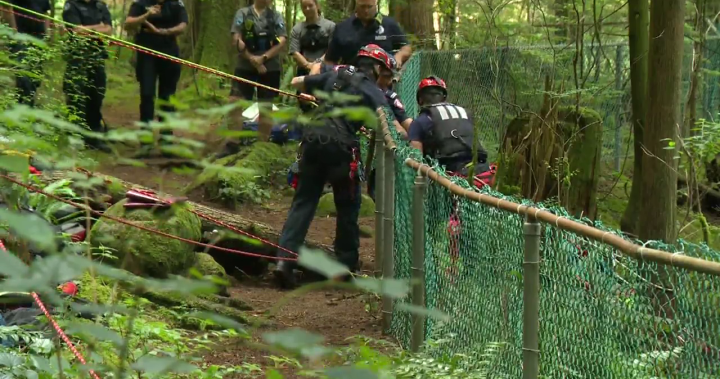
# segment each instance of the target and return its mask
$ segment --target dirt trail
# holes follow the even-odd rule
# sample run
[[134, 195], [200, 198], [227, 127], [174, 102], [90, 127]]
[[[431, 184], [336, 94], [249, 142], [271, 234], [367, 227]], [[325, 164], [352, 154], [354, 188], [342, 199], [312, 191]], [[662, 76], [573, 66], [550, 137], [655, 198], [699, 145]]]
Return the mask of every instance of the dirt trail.
[[[368, 295], [332, 290], [325, 290], [309, 293], [288, 302], [271, 317], [275, 329], [300, 328], [323, 335], [329, 344], [338, 345], [346, 344], [348, 339], [360, 335], [376, 338], [380, 338], [380, 323], [377, 312], [369, 312], [367, 303]], [[155, 167], [116, 166], [106, 161], [99, 169], [101, 173], [119, 178], [126, 181], [173, 194], [180, 195], [183, 188], [190, 182], [191, 178]], [[233, 296], [249, 302], [254, 308], [253, 313], [262, 316], [286, 294], [273, 287], [268, 280], [259, 278], [251, 281], [246, 281], [229, 290]], [[273, 367], [277, 364], [268, 357], [273, 354], [252, 349], [239, 343], [219, 347], [206, 356], [207, 363], [226, 365], [248, 363], [258, 364], [267, 367]], [[284, 224], [290, 202], [288, 197], [271, 201], [259, 206], [246, 206], [236, 211], [238, 215], [244, 218], [258, 221], [279, 231]], [[332, 244], [335, 232], [335, 217], [315, 218], [308, 234], [308, 239], [327, 244]], [[362, 237], [360, 253], [363, 273], [370, 273], [374, 267], [374, 247], [372, 239]], [[134, 118], [121, 110], [117, 115], [106, 107], [104, 111], [107, 117], [116, 121], [122, 120], [127, 123]], [[200, 190], [186, 195], [193, 201], [207, 204]], [[285, 364], [280, 369], [289, 378], [297, 377], [293, 366]], [[361, 219], [361, 225], [373, 227], [373, 219]], [[254, 338], [259, 339], [261, 334], [256, 332]], [[123, 126], [118, 122], [113, 127]]]

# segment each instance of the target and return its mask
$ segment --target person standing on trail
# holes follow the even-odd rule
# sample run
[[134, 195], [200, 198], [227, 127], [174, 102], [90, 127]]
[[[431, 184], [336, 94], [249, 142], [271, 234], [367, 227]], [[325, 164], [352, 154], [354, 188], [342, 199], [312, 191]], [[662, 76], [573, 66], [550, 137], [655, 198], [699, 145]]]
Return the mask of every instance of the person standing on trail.
[[[286, 42], [287, 35], [282, 15], [269, 7], [271, 0], [255, 0], [253, 5], [237, 10], [231, 29], [233, 37], [233, 48], [238, 50], [239, 58], [234, 74], [238, 77], [273, 88], [279, 88], [281, 79], [281, 64], [279, 55]], [[255, 84], [233, 81], [230, 100], [234, 102], [242, 98], [249, 101], [253, 99], [256, 88]], [[269, 141], [272, 125], [272, 118], [262, 109], [259, 119], [258, 133], [260, 141]], [[257, 87], [257, 98], [259, 102], [271, 102], [277, 97], [277, 92], [264, 88]], [[233, 115], [233, 122], [242, 126], [241, 112], [235, 111]]]
[[[175, 57], [179, 57], [179, 48], [176, 37], [185, 30], [188, 22], [188, 15], [182, 0], [135, 0], [129, 10], [125, 23], [128, 30], [138, 30], [135, 36], [135, 43], [140, 46]], [[140, 122], [146, 124], [154, 120], [156, 95], [163, 102], [159, 108], [167, 113], [175, 110], [168, 102], [171, 96], [175, 94], [181, 71], [181, 65], [162, 57], [158, 57], [142, 52], [137, 52], [136, 75], [140, 88]], [[163, 134], [172, 135], [172, 130], [162, 130]], [[161, 122], [163, 117], [158, 117]]]
[[[290, 39], [289, 52], [297, 63], [297, 67], [296, 76], [305, 76], [309, 74], [313, 64], [322, 62], [324, 56], [335, 28], [335, 23], [322, 17], [318, 4], [318, 0], [301, 0], [301, 7], [302, 11], [305, 16], [305, 21], [297, 24], [293, 28], [291, 32]], [[313, 108], [302, 100], [299, 107], [306, 112]]]
[[[315, 213], [326, 181], [332, 185], [337, 213], [334, 249], [339, 262], [347, 266], [352, 273], [359, 269], [359, 229], [358, 220], [361, 201], [360, 182], [362, 178], [362, 171], [358, 133], [363, 125], [361, 121], [352, 120], [345, 116], [321, 116], [320, 125], [307, 128], [303, 135], [297, 187], [287, 219], [278, 242], [283, 249], [278, 251], [279, 257], [289, 257], [285, 250], [297, 251], [303, 243]], [[359, 53], [355, 65], [318, 75], [293, 78], [292, 85], [306, 94], [321, 90], [328, 93], [338, 92], [359, 97], [353, 105], [345, 102], [344, 106], [360, 106], [369, 108], [374, 112], [379, 107], [387, 106], [387, 102], [376, 84], [381, 71], [393, 69], [389, 57], [380, 49], [362, 48]], [[294, 264], [290, 261], [280, 261], [273, 273], [279, 285], [284, 288], [295, 287]], [[326, 114], [333, 111], [333, 105], [326, 101], [319, 107]]]
[[[12, 4], [23, 9], [1, 6], [3, 11], [3, 18], [16, 32], [27, 34], [39, 39], [45, 39], [50, 25], [50, 20], [39, 21], [31, 18], [37, 18], [37, 16], [29, 14], [25, 9], [44, 14], [48, 14], [51, 8], [49, 0], [10, 0]], [[35, 95], [41, 84], [39, 77], [42, 73], [43, 62], [40, 56], [28, 53], [32, 45], [18, 41], [13, 41], [9, 44], [13, 60], [22, 64], [22, 69], [36, 75], [31, 76], [22, 74], [16, 75], [16, 88], [19, 103], [34, 107], [35, 103]]]
[[[421, 109], [419, 116], [410, 124], [408, 136], [412, 147], [419, 149], [426, 156], [436, 159], [440, 165], [444, 166], [450, 175], [468, 177], [468, 167], [473, 159], [474, 126], [472, 118], [464, 108], [454, 104], [446, 102], [448, 94], [445, 81], [433, 75], [422, 80], [419, 84], [417, 92], [417, 102]], [[477, 152], [477, 160], [474, 172], [475, 182], [478, 186], [490, 184], [486, 178], [491, 171], [491, 167], [487, 161], [487, 151], [480, 145]]]
[[[67, 0], [64, 6], [62, 16], [65, 22], [77, 26], [66, 29], [70, 34], [69, 45], [66, 49], [66, 54], [67, 65], [63, 82], [63, 90], [66, 95], [66, 101], [70, 112], [77, 117], [95, 133], [106, 133], [101, 111], [106, 89], [107, 78], [105, 68], [105, 60], [109, 57], [103, 41], [99, 38], [88, 36], [93, 33], [112, 34], [112, 20], [108, 7], [104, 2], [97, 0]], [[102, 139], [94, 137], [88, 137], [85, 144], [91, 148], [108, 151], [109, 149]]]
[[356, 0], [355, 14], [337, 25], [325, 57], [325, 62], [329, 64], [346, 64], [351, 63], [361, 48], [370, 44], [377, 44], [386, 51], [395, 53], [395, 64], [398, 69], [409, 60], [412, 50], [406, 35], [397, 21], [391, 17], [384, 16], [379, 13], [377, 0]]

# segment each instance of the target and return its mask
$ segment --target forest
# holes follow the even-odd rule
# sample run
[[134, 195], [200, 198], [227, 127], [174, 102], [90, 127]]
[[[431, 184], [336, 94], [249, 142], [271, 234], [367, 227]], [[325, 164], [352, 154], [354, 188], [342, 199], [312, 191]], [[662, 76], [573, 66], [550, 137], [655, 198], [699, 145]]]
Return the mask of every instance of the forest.
[[[168, 102], [156, 101], [161, 120], [140, 125], [141, 94], [135, 69], [143, 49], [125, 22], [134, 0], [105, 0], [113, 23], [109, 34], [89, 33], [106, 47], [106, 91], [102, 107], [103, 133], [89, 130], [65, 101], [70, 57], [88, 46], [65, 31], [76, 26], [63, 21], [65, 1], [50, 0], [50, 11], [24, 13], [50, 26], [46, 37], [37, 38], [0, 24], [0, 379], [111, 378], [206, 379], [215, 378], [427, 378], [717, 378], [720, 374], [720, 123], [720, 0], [379, 0], [379, 12], [399, 22], [414, 52], [397, 74], [396, 90], [409, 117], [418, 116], [417, 85], [433, 74], [447, 82], [448, 102], [464, 107], [474, 116], [475, 148], [483, 147], [497, 168], [492, 185], [477, 189], [412, 148], [393, 127], [393, 111], [363, 112], [349, 106], [337, 111], [363, 121], [367, 130], [360, 136], [363, 165], [377, 170], [376, 194], [371, 197], [364, 182], [360, 212], [360, 274], [350, 283], [325, 280], [348, 272], [334, 257], [337, 211], [332, 192], [323, 193], [303, 248], [286, 259], [298, 262], [302, 287], [282, 292], [271, 280], [282, 233], [294, 194], [287, 176], [299, 153], [292, 127], [313, 122], [300, 112], [293, 80], [299, 66], [285, 47], [280, 53], [281, 81], [272, 113], [275, 131], [270, 141], [261, 141], [252, 125], [254, 101], [229, 101], [238, 57], [230, 29], [238, 9], [253, 5], [253, 0], [177, 0], [188, 12], [187, 28], [177, 37], [181, 70], [177, 91]], [[281, 15], [288, 33], [305, 19], [301, 0], [273, 0], [270, 7]], [[318, 0], [323, 17], [339, 24], [356, 12], [356, 0]], [[16, 94], [16, 77], [23, 75], [42, 82], [30, 107]], [[20, 14], [31, 2], [0, 0], [1, 22]], [[111, 151], [88, 150], [82, 141], [89, 136], [107, 141]], [[143, 146], [174, 155], [137, 158]], [[242, 128], [232, 125], [238, 112], [247, 119]], [[230, 142], [240, 145], [231, 155], [223, 153]], [[20, 44], [29, 47], [22, 56], [14, 48]]]

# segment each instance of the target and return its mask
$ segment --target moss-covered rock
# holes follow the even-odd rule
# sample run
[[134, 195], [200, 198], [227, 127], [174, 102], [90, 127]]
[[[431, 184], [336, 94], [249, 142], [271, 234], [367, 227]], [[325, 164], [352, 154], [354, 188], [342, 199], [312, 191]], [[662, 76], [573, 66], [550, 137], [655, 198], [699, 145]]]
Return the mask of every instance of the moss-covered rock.
[[222, 200], [228, 202], [262, 202], [266, 194], [262, 188], [261, 181], [271, 181], [280, 177], [280, 174], [285, 173], [294, 160], [296, 147], [282, 147], [276, 144], [267, 142], [257, 142], [243, 149], [239, 153], [218, 159], [213, 162], [213, 167], [206, 168], [190, 186], [188, 190], [194, 189], [202, 186], [207, 197], [212, 200]]
[[223, 278], [226, 276], [226, 272], [224, 268], [218, 263], [213, 259], [213, 257], [206, 253], [196, 253], [196, 262], [195, 266], [200, 273], [204, 275], [213, 276]]
[[[94, 303], [103, 304], [109, 303], [112, 299], [113, 289], [110, 280], [100, 277], [91, 275], [90, 272], [85, 272], [79, 279], [77, 297], [90, 301]], [[122, 297], [117, 294], [116, 293], [116, 298]]]
[[[218, 263], [212, 256], [206, 253], [196, 253], [196, 262], [195, 267], [202, 275], [207, 276], [212, 276], [227, 280], [229, 279], [223, 266]], [[228, 290], [226, 286], [221, 286], [219, 289], [219, 293], [224, 296], [229, 296]]]
[[[91, 231], [91, 243], [97, 247], [101, 245], [113, 249], [113, 253], [118, 259], [117, 264], [136, 274], [162, 278], [170, 274], [183, 274], [195, 264], [196, 256], [193, 245], [185, 242], [148, 232], [107, 219], [102, 217], [93, 227]], [[143, 209], [127, 210], [124, 206], [128, 199], [124, 199], [110, 207], [104, 214], [119, 217], [137, 224], [193, 241], [201, 241], [201, 222], [198, 216], [181, 207], [176, 206], [168, 209], [147, 210]]]
[[[322, 196], [318, 205], [316, 216], [322, 217], [331, 216], [336, 216], [337, 212], [335, 206], [333, 193], [329, 193]], [[370, 217], [374, 216], [375, 208], [375, 203], [369, 196], [362, 194], [362, 201], [360, 211], [360, 217]]]

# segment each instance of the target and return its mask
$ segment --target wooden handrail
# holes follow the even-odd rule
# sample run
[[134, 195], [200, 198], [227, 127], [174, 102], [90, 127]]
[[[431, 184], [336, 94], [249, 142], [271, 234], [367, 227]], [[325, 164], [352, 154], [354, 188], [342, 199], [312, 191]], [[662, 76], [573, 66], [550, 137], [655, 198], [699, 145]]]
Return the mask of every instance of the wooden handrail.
[[542, 222], [553, 225], [560, 229], [609, 245], [629, 256], [640, 261], [649, 261], [720, 277], [720, 263], [675, 253], [671, 253], [659, 250], [644, 247], [631, 242], [611, 232], [598, 229], [552, 213], [548, 211], [533, 207], [516, 203], [462, 188], [447, 178], [442, 176], [430, 167], [411, 158], [407, 158], [405, 162], [407, 166], [423, 174], [456, 195], [490, 206], [520, 215], [532, 217]]

